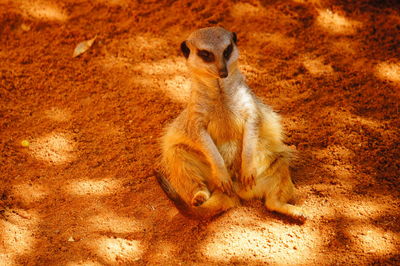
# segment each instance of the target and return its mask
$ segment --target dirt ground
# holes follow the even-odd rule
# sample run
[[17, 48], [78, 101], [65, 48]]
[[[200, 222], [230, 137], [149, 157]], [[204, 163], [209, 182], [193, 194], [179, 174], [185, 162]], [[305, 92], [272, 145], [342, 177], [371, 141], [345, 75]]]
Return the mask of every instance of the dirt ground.
[[[400, 112], [400, 4], [396, 1], [289, 0], [285, 1], [219, 1], [41, 0], [0, 0], [0, 265], [174, 265], [178, 264], [211, 265], [235, 264], [240, 265], [278, 264], [326, 265], [373, 264], [400, 265]], [[281, 215], [269, 212], [257, 201], [249, 202], [209, 221], [191, 220], [181, 215], [160, 189], [152, 173], [160, 152], [158, 140], [165, 125], [177, 116], [182, 109], [182, 101], [190, 88], [184, 60], [178, 46], [196, 28], [219, 25], [237, 33], [241, 57], [241, 68], [254, 92], [282, 115], [288, 143], [299, 151], [300, 159], [293, 167], [293, 179], [298, 190], [296, 203], [310, 213], [310, 219], [303, 225]], [[79, 57], [71, 57], [76, 44], [97, 36], [93, 46]]]

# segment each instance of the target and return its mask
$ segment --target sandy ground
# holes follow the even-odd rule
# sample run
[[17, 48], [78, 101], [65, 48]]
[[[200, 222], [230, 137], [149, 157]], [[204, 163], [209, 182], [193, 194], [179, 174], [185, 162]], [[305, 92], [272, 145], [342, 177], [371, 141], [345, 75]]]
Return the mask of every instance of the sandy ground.
[[[51, 0], [0, 1], [0, 265], [118, 265], [235, 264], [239, 265], [280, 264], [327, 265], [400, 264], [400, 148], [400, 4], [396, 1], [295, 0], [291, 1], [207, 1]], [[164, 126], [183, 110], [179, 98], [187, 94], [189, 83], [184, 61], [178, 46], [193, 29], [211, 25], [220, 25], [237, 33], [241, 52], [241, 68], [254, 92], [282, 115], [288, 144], [297, 147], [301, 158], [293, 168], [293, 179], [298, 189], [297, 203], [310, 213], [310, 219], [303, 225], [264, 209], [260, 201], [249, 202], [210, 221], [191, 220], [181, 215], [163, 193], [152, 173], [160, 153], [158, 141]], [[97, 36], [92, 47], [79, 57], [71, 57], [76, 44]], [[20, 142], [24, 140], [30, 141], [26, 148]]]

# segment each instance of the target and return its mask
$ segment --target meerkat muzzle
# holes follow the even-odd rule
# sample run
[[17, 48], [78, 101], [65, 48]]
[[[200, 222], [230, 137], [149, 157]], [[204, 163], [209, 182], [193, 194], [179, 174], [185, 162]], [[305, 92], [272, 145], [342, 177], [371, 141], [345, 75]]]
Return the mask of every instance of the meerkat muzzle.
[[225, 67], [221, 69], [219, 69], [219, 77], [222, 78], [226, 78], [228, 75], [228, 71], [226, 67]]

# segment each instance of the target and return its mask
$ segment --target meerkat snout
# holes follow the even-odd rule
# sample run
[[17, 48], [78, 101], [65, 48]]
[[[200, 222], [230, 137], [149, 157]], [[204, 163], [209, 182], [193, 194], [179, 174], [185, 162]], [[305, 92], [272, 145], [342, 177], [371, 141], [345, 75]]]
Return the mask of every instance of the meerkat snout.
[[212, 78], [227, 78], [236, 68], [236, 62], [238, 58], [238, 50], [236, 46], [237, 41], [237, 37], [234, 32], [230, 32], [220, 27], [210, 27], [198, 30], [192, 33], [187, 40], [181, 43], [181, 51], [187, 60], [187, 64], [193, 73], [203, 77]]
[[220, 78], [224, 78], [228, 77], [228, 72], [226, 68], [221, 70], [220, 69], [219, 74]]

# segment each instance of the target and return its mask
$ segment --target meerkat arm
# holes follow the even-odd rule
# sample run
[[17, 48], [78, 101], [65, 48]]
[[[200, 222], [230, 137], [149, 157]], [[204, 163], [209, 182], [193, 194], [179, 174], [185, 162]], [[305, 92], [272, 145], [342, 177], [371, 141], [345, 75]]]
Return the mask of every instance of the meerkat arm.
[[218, 187], [224, 192], [229, 194], [232, 191], [233, 187], [232, 181], [226, 168], [225, 162], [224, 161], [216, 146], [208, 132], [204, 129], [200, 130], [199, 138], [200, 146], [199, 148], [210, 162], [213, 173], [212, 180], [215, 184]]
[[255, 183], [255, 178], [257, 174], [256, 164], [254, 162], [257, 145], [258, 134], [257, 131], [257, 123], [255, 117], [250, 117], [246, 122], [244, 126], [243, 137], [242, 158], [241, 175], [240, 179], [241, 183], [246, 186], [253, 186]]

